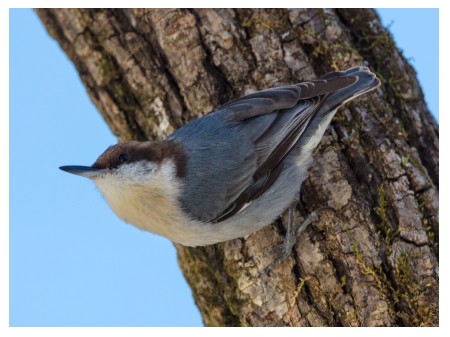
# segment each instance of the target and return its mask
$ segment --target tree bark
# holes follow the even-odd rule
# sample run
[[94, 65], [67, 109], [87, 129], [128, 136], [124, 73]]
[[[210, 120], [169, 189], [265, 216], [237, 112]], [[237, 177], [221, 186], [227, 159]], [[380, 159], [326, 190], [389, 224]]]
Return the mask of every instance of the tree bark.
[[320, 220], [313, 224], [298, 238], [293, 254], [268, 276], [259, 276], [259, 271], [274, 259], [273, 247], [282, 242], [287, 216], [247, 237], [211, 246], [192, 248], [176, 245], [180, 266], [191, 288], [205, 324], [211, 326], [438, 326], [439, 232], [438, 201], [439, 167], [438, 126], [428, 111], [414, 70], [396, 47], [390, 34], [381, 24], [376, 12], [370, 9], [238, 9], [38, 9], [38, 14], [51, 36], [55, 38], [75, 65], [92, 100], [114, 133], [120, 141], [161, 139], [192, 119], [204, 115], [226, 101], [252, 91], [313, 78], [333, 70], [343, 70], [361, 64], [369, 66], [382, 80], [381, 88], [356, 100], [338, 112], [315, 154], [315, 160], [308, 179], [301, 188], [301, 196], [296, 215], [297, 222], [320, 206], [328, 205], [336, 209], [320, 211]]

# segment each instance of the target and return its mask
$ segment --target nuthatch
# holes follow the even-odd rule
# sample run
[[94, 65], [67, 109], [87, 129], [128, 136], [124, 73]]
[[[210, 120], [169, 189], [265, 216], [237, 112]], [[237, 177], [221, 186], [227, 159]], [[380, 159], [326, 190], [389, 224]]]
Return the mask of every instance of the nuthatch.
[[[355, 67], [343, 72], [332, 72], [318, 79], [256, 92], [229, 102], [212, 112], [181, 127], [163, 141], [131, 142], [120, 143], [110, 147], [90, 166], [60, 166], [64, 171], [92, 179], [112, 209], [121, 219], [143, 230], [158, 234], [178, 243], [189, 246], [207, 245], [243, 237], [269, 224], [290, 207], [308, 173], [308, 169], [312, 163], [312, 151], [318, 144], [337, 110], [345, 103], [379, 86], [380, 81], [367, 67]], [[288, 228], [292, 228], [292, 217], [290, 212]]]

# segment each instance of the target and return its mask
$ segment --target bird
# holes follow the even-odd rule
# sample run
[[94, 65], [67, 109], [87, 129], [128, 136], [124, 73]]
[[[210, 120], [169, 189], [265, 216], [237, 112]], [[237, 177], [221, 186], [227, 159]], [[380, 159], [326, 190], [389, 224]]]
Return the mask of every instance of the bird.
[[289, 209], [288, 229], [285, 240], [284, 257], [289, 251], [297, 234], [293, 229], [293, 210], [299, 198], [298, 194], [303, 181], [307, 178], [309, 169], [313, 164], [312, 152], [318, 145], [337, 110], [346, 103], [380, 86], [380, 79], [366, 67], [358, 66], [342, 71], [333, 71], [317, 79], [258, 91], [230, 101], [211, 112], [179, 128], [162, 141], [127, 141], [108, 147], [91, 166], [61, 166], [60, 170], [91, 179], [95, 184], [115, 214], [124, 221], [140, 229], [165, 237], [174, 242], [187, 246], [205, 246], [244, 237], [270, 224]]

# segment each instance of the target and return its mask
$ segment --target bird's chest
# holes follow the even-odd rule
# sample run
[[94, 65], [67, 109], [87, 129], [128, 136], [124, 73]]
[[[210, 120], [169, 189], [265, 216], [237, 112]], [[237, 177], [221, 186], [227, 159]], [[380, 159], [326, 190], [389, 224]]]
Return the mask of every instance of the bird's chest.
[[183, 225], [188, 222], [180, 208], [177, 199], [178, 190], [175, 184], [171, 183], [166, 183], [161, 179], [155, 179], [144, 186], [137, 184], [125, 184], [106, 182], [97, 183], [98, 187], [113, 211], [119, 217], [126, 222], [135, 226], [140, 229], [164, 236], [172, 239], [177, 236], [182, 236], [185, 229]]

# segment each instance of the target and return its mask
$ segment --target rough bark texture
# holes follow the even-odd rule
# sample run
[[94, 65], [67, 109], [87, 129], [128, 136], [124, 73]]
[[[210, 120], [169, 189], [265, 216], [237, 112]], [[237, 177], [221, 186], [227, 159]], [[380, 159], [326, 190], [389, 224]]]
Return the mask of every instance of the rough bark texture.
[[211, 326], [399, 326], [438, 325], [438, 189], [439, 177], [438, 126], [427, 110], [415, 72], [396, 47], [388, 31], [383, 28], [374, 10], [366, 9], [323, 10], [319, 9], [247, 9], [243, 10], [223, 9], [124, 9], [42, 9], [37, 12], [48, 31], [59, 43], [77, 68], [91, 98], [119, 140], [161, 139], [183, 124], [212, 110], [229, 99], [260, 89], [316, 77], [329, 71], [362, 64], [368, 65], [382, 80], [383, 86], [372, 94], [362, 97], [338, 113], [315, 154], [315, 162], [308, 179], [302, 186], [297, 221], [320, 206], [331, 205], [336, 211], [321, 211], [319, 221], [310, 226], [298, 240], [293, 254], [269, 276], [259, 277], [259, 271], [273, 259], [270, 248], [282, 242], [286, 217], [245, 238], [203, 248], [188, 248], [177, 245], [180, 266], [191, 287], [205, 324]]

